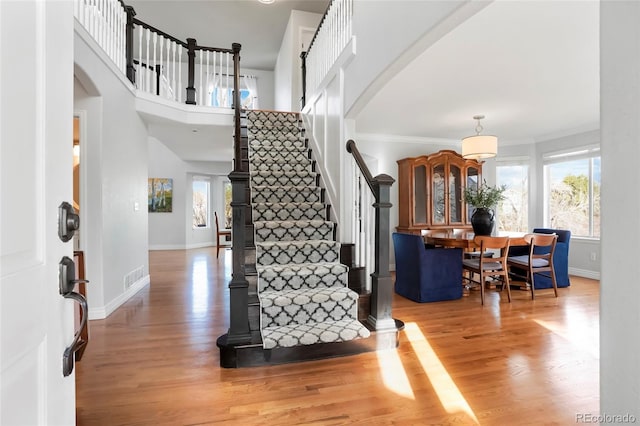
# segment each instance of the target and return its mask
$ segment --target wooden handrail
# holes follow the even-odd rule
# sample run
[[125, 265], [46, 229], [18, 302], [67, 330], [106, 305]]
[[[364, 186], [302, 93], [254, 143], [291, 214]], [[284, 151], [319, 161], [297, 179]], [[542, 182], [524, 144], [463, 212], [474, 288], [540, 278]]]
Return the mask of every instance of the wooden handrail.
[[187, 42], [182, 41], [146, 23], [136, 18], [133, 18], [133, 23], [142, 27], [150, 30], [176, 43], [181, 45], [186, 48], [187, 46]]
[[351, 140], [347, 140], [346, 148], [347, 152], [351, 153], [355, 161], [363, 175], [369, 187], [376, 197], [376, 200], [378, 200], [376, 192], [376, 188], [374, 184], [374, 179], [365, 162], [357, 148], [355, 141]]
[[346, 146], [347, 152], [351, 153], [356, 163], [375, 198], [373, 206], [375, 210], [374, 253], [374, 271], [371, 275], [372, 281], [370, 314], [367, 320], [376, 330], [382, 330], [396, 328], [396, 322], [392, 317], [392, 289], [393, 285], [389, 269], [390, 246], [389, 242], [390, 228], [390, 209], [392, 205], [390, 201], [390, 188], [395, 181], [390, 175], [382, 174], [373, 177], [353, 140], [349, 140]]

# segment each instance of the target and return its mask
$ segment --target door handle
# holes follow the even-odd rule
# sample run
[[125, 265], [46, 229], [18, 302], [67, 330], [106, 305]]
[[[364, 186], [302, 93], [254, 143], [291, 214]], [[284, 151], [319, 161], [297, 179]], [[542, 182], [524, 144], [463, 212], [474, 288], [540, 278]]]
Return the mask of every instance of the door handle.
[[61, 295], [66, 299], [71, 299], [79, 303], [82, 311], [80, 328], [75, 332], [73, 341], [65, 350], [63, 356], [63, 375], [66, 377], [72, 373], [74, 366], [74, 357], [75, 353], [80, 346], [87, 343], [79, 340], [82, 330], [86, 327], [88, 316], [88, 305], [85, 297], [77, 292], [73, 291], [76, 284], [81, 283], [88, 283], [88, 280], [77, 280], [75, 276], [75, 264], [73, 260], [65, 255], [59, 263], [59, 290]]
[[82, 331], [86, 325], [88, 317], [88, 305], [85, 297], [78, 293], [73, 291], [63, 294], [63, 298], [74, 300], [79, 303], [82, 311], [80, 328], [74, 333], [74, 338], [72, 342], [65, 350], [63, 354], [63, 375], [66, 377], [72, 373], [74, 366], [74, 355], [81, 345], [85, 344], [87, 343], [79, 340]]

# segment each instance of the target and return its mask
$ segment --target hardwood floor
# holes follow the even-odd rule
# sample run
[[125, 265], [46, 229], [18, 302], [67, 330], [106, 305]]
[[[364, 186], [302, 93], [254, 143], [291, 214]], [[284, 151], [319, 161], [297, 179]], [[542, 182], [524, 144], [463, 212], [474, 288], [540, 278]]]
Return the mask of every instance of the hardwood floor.
[[483, 307], [477, 290], [456, 301], [418, 304], [395, 295], [393, 316], [407, 323], [398, 349], [334, 359], [268, 367], [237, 369], [220, 369], [216, 338], [227, 331], [231, 252], [225, 249], [216, 260], [215, 248], [180, 251], [150, 251], [151, 284], [105, 320], [90, 321], [90, 341], [82, 361], [76, 364], [78, 425], [284, 425], [303, 424], [326, 425], [358, 424], [375, 425], [508, 425], [575, 424], [577, 414], [599, 414], [599, 347], [598, 342], [599, 282], [572, 276], [572, 287], [560, 290], [556, 299], [551, 290], [537, 292], [535, 302], [526, 291], [513, 290], [513, 303], [506, 303], [506, 294], [488, 290]]

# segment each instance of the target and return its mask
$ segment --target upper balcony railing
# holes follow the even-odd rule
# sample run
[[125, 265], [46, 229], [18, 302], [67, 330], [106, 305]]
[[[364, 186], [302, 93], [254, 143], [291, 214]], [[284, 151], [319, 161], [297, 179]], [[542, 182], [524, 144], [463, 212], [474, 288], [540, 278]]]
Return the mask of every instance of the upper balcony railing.
[[307, 95], [316, 93], [319, 86], [327, 75], [329, 71], [352, 38], [352, 33], [353, 0], [332, 0], [329, 5], [311, 42], [306, 52], [302, 53], [302, 77], [303, 85], [302, 108], [306, 101]]
[[176, 102], [196, 105], [232, 108], [235, 104], [235, 98], [238, 93], [239, 59], [240, 45], [234, 43], [231, 48], [220, 48], [199, 46], [195, 39], [180, 40], [136, 18], [134, 9], [124, 4], [123, 0], [75, 0], [75, 17], [116, 65], [139, 90]]

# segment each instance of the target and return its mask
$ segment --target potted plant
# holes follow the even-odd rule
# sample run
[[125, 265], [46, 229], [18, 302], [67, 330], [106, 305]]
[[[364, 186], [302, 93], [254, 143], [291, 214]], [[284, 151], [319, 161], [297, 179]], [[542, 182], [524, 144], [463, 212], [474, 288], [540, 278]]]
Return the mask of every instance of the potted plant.
[[494, 215], [494, 208], [499, 202], [505, 199], [504, 192], [506, 188], [505, 184], [499, 187], [489, 185], [484, 181], [476, 187], [472, 186], [465, 188], [464, 193], [464, 201], [475, 208], [471, 218], [471, 224], [476, 235], [491, 235], [495, 224]]

